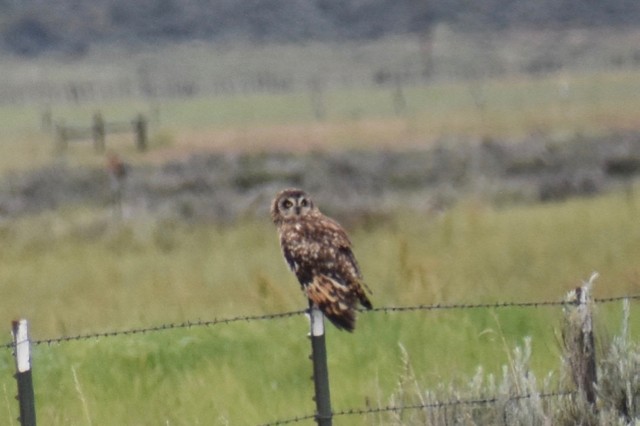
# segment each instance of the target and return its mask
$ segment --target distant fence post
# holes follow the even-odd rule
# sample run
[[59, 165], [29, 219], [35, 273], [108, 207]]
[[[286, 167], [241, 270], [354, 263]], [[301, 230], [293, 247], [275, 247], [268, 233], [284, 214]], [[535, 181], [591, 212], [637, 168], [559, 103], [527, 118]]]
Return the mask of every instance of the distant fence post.
[[116, 153], [112, 153], [107, 156], [107, 162], [106, 167], [109, 177], [113, 203], [114, 203], [114, 215], [116, 219], [122, 219], [123, 215], [123, 191], [125, 182], [127, 175], [127, 166]]
[[591, 287], [599, 274], [593, 273], [588, 283], [568, 293], [566, 301], [573, 304], [564, 307], [565, 323], [563, 333], [563, 337], [565, 348], [565, 358], [571, 370], [571, 374], [574, 382], [587, 401], [595, 407], [596, 399], [596, 388], [597, 379], [595, 345], [592, 314], [593, 301], [590, 294]]
[[56, 152], [61, 153], [67, 150], [68, 137], [68, 133], [65, 123], [61, 122], [55, 125], [55, 146]]
[[32, 379], [30, 349], [27, 320], [21, 320], [12, 322], [12, 332], [14, 344], [14, 353], [17, 372], [16, 377], [18, 389], [18, 397], [20, 412], [19, 420], [22, 426], [36, 426], [35, 402], [34, 391]]
[[316, 421], [319, 426], [332, 426], [332, 412], [331, 407], [326, 346], [325, 341], [324, 316], [322, 312], [310, 302], [309, 314], [310, 316], [310, 337], [312, 346], [313, 378], [315, 391], [316, 415]]
[[146, 117], [142, 114], [140, 114], [133, 120], [133, 128], [135, 135], [135, 140], [138, 151], [145, 151], [147, 147], [147, 129], [148, 125]]
[[46, 107], [43, 112], [42, 110], [41, 117], [41, 130], [46, 131], [50, 131], [52, 127], [53, 123], [53, 115], [52, 111], [50, 107]]
[[92, 134], [94, 146], [95, 151], [100, 153], [105, 151], [105, 140], [106, 134], [104, 118], [100, 112], [96, 112], [93, 117], [92, 128]]

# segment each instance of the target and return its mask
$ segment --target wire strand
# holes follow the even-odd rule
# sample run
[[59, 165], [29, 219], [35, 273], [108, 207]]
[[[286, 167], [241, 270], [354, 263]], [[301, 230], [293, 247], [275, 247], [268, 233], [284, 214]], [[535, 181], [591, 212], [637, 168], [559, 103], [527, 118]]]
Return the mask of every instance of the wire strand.
[[[78, 341], [109, 337], [137, 335], [171, 330], [198, 327], [209, 327], [224, 324], [230, 324], [238, 322], [249, 322], [274, 320], [306, 314], [307, 309], [287, 312], [249, 316], [240, 316], [222, 319], [188, 321], [179, 323], [167, 323], [154, 326], [124, 330], [117, 330], [73, 335], [34, 340], [30, 341], [32, 345], [51, 345], [74, 341]], [[360, 309], [361, 312], [382, 312], [386, 313], [395, 312], [471, 309], [530, 308], [573, 305], [573, 302], [561, 301], [532, 301], [528, 302], [505, 302], [470, 304], [463, 303], [402, 306], [392, 306], [376, 308], [369, 310]], [[594, 303], [598, 304], [616, 302], [624, 300], [640, 300], [640, 295], [628, 295], [593, 299]], [[0, 345], [0, 349], [13, 349], [13, 342]]]
[[[142, 334], [171, 330], [198, 327], [209, 327], [222, 324], [229, 324], [239, 322], [249, 322], [271, 320], [286, 318], [304, 314], [306, 310], [251, 316], [241, 316], [223, 319], [203, 320], [189, 321], [178, 323], [167, 323], [149, 327], [82, 334], [34, 340], [29, 343], [34, 346], [46, 344], [47, 345], [57, 344], [74, 341], [79, 341], [107, 337], [126, 336]], [[14, 343], [8, 343], [1, 346], [1, 348], [12, 348]]]
[[[370, 310], [360, 309], [361, 312], [396, 312], [430, 310], [446, 310], [469, 309], [489, 309], [512, 308], [531, 308], [555, 306], [560, 306], [575, 305], [575, 302], [563, 301], [531, 301], [527, 302], [505, 302], [483, 303], [473, 304], [467, 303], [440, 304], [404, 306], [395, 306], [375, 308]], [[619, 296], [604, 298], [594, 298], [593, 302], [598, 304], [615, 302], [625, 300], [640, 300], [640, 295], [631, 295], [627, 296]]]
[[[427, 409], [431, 410], [466, 405], [486, 405], [498, 403], [502, 401], [509, 402], [515, 402], [532, 398], [536, 396], [543, 399], [556, 398], [576, 395], [575, 391], [564, 390], [564, 391], [535, 394], [529, 394], [510, 396], [506, 398], [502, 398], [497, 396], [478, 399], [440, 401], [429, 403], [395, 406], [392, 405], [380, 407], [362, 408], [358, 409], [354, 408], [337, 411], [332, 413], [332, 417], [355, 415], [377, 414], [387, 412], [397, 412], [405, 410], [412, 410]], [[316, 418], [316, 414], [299, 416], [286, 419], [277, 420], [270, 423], [262, 424], [259, 426], [275, 426], [295, 423]]]

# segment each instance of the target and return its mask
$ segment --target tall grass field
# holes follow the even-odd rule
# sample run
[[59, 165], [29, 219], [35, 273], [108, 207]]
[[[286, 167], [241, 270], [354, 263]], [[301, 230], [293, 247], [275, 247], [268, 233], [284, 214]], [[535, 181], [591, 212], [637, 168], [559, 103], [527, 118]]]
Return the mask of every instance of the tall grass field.
[[[75, 210], [23, 219], [0, 227], [3, 243], [0, 249], [0, 324], [5, 324], [7, 343], [12, 318], [29, 318], [32, 340], [160, 325], [170, 323], [301, 310], [307, 305], [299, 287], [282, 260], [274, 229], [267, 219], [228, 226], [151, 221], [104, 225], [96, 212]], [[400, 213], [380, 223], [350, 230], [366, 281], [373, 290], [372, 300], [377, 307], [421, 304], [559, 300], [595, 270], [601, 275], [594, 288], [596, 298], [638, 293], [640, 234], [637, 220], [640, 198], [634, 191], [554, 204], [501, 208], [470, 200], [439, 216]], [[313, 413], [310, 350], [307, 321], [302, 315], [266, 321], [241, 322], [34, 346], [32, 355], [38, 419], [48, 425], [256, 424]], [[329, 329], [327, 338], [333, 409], [386, 405], [396, 395], [409, 356], [413, 377], [424, 390], [442, 383], [464, 383], [482, 366], [484, 372], [499, 374], [503, 365], [508, 365], [514, 348], [524, 345], [525, 336], [531, 338], [531, 372], [543, 378], [552, 371], [552, 381], [560, 381], [560, 342], [561, 307], [553, 307], [371, 313], [360, 314], [355, 334]], [[0, 350], [0, 418], [4, 424], [18, 424], [11, 351]], [[622, 313], [618, 304], [599, 304], [597, 316], [598, 335], [606, 339], [620, 332]], [[385, 424], [384, 418], [354, 417], [343, 420], [350, 424]], [[638, 307], [631, 308], [631, 325], [638, 324]], [[631, 326], [632, 336], [638, 337], [637, 327]]]
[[[452, 57], [436, 64], [436, 79], [404, 79], [400, 84], [371, 82], [372, 75], [392, 62], [401, 71], [404, 58], [412, 58], [407, 67], [419, 77], [422, 64], [412, 50], [399, 59], [396, 40], [382, 46], [373, 65], [366, 63], [342, 85], [342, 69], [333, 69], [330, 81], [315, 93], [308, 79], [332, 50], [314, 45], [315, 62], [307, 62], [288, 90], [216, 91], [215, 83], [235, 78], [237, 53], [220, 51], [221, 74], [205, 82], [215, 62], [208, 57], [184, 76], [185, 61], [207, 54], [197, 46], [164, 57], [171, 67], [149, 55], [137, 58], [149, 69], [166, 72], [167, 87], [183, 78], [211, 86], [191, 96], [105, 96], [103, 100], [32, 101], [43, 97], [32, 93], [0, 105], [0, 176], [23, 173], [52, 164], [104, 168], [105, 156], [95, 153], [90, 140], [71, 142], [66, 154], [55, 153], [52, 123], [89, 126], [94, 113], [100, 110], [107, 122], [127, 122], [140, 112], [150, 117], [149, 151], [138, 153], [131, 134], [107, 135], [107, 148], [133, 165], [159, 165], [204, 151], [239, 152], [414, 148], [447, 141], [522, 140], [535, 133], [558, 143], [574, 137], [640, 129], [640, 73], [628, 53], [638, 44], [633, 40], [611, 53], [625, 65], [612, 68], [610, 54], [604, 52], [585, 67], [580, 56], [570, 68], [526, 73], [533, 51], [527, 48], [515, 63], [500, 37], [492, 40], [491, 55], [471, 61], [482, 50], [462, 46], [445, 27], [437, 37], [435, 58]], [[33, 341], [178, 324], [303, 310], [308, 305], [294, 276], [286, 268], [270, 218], [239, 219], [232, 224], [192, 223], [146, 217], [114, 221], [106, 207], [59, 206], [57, 210], [0, 221], [0, 337], [0, 345], [10, 342], [11, 320], [28, 318]], [[473, 196], [442, 212], [397, 211], [370, 221], [345, 220], [375, 307], [510, 302], [559, 301], [596, 271], [595, 298], [640, 294], [640, 194], [630, 183], [626, 191], [555, 203], [495, 206]], [[33, 375], [38, 421], [45, 425], [255, 425], [314, 413], [308, 321], [302, 314], [266, 320], [240, 321], [40, 344], [33, 346]], [[557, 388], [571, 387], [562, 364], [561, 306], [362, 312], [353, 335], [327, 327], [328, 359], [333, 410], [372, 408], [462, 396], [459, 388], [506, 390], [511, 384], [526, 391], [522, 378]], [[600, 359], [620, 334], [638, 342], [640, 311], [636, 300], [625, 323], [621, 303], [598, 303], [595, 320]], [[119, 52], [97, 58], [81, 74], [54, 61], [42, 67], [55, 89], [88, 77], [126, 83], [138, 71], [104, 63], [124, 56]], [[9, 346], [0, 346], [0, 424], [18, 426], [14, 361]], [[439, 424], [426, 418], [396, 412], [335, 418], [335, 424]], [[34, 63], [2, 62], [14, 85], [28, 92]], [[251, 51], [280, 71], [280, 60], [297, 65], [287, 49], [271, 51], [259, 47]], [[262, 65], [251, 64], [237, 79], [261, 77]], [[366, 57], [366, 49], [345, 45], [350, 60]], [[514, 69], [490, 72], [496, 57]], [[625, 365], [632, 371], [639, 363], [635, 349]], [[528, 46], [536, 40], [523, 34], [517, 46]], [[532, 415], [523, 424], [545, 424]], [[474, 424], [470, 416], [456, 424]]]

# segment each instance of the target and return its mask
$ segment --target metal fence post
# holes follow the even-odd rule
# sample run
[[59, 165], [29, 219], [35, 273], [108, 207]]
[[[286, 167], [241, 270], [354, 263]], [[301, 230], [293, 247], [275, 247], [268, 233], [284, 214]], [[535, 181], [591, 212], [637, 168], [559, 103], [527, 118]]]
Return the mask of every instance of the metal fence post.
[[319, 426], [332, 426], [332, 412], [331, 407], [326, 347], [325, 343], [324, 316], [322, 312], [310, 303], [310, 307], [309, 311], [310, 317], [310, 336], [312, 349], [313, 377], [315, 391], [316, 415], [316, 421]]
[[21, 320], [12, 322], [12, 333], [14, 344], [14, 354], [16, 362], [16, 368], [17, 370], [16, 377], [18, 389], [18, 397], [20, 412], [19, 420], [22, 426], [36, 426], [35, 402], [34, 391], [32, 379], [30, 349], [30, 344], [28, 334], [28, 327], [27, 320]]

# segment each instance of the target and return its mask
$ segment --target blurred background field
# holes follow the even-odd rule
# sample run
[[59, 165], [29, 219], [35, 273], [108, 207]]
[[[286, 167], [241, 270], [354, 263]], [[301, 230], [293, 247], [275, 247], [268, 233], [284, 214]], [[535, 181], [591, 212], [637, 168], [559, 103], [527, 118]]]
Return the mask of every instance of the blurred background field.
[[408, 146], [427, 143], [445, 137], [492, 137], [521, 138], [534, 132], [564, 138], [575, 134], [637, 128], [640, 53], [636, 50], [640, 33], [630, 29], [598, 29], [492, 32], [462, 32], [443, 24], [432, 29], [428, 37], [395, 36], [382, 39], [268, 44], [242, 42], [206, 43], [202, 41], [148, 45], [99, 45], [80, 56], [46, 55], [23, 57], [5, 53], [1, 66], [3, 77], [0, 87], [3, 101], [0, 123], [4, 137], [2, 169], [31, 165], [34, 158], [46, 163], [50, 153], [40, 129], [47, 133], [55, 123], [90, 125], [91, 116], [98, 110], [110, 121], [130, 120], [136, 113], [144, 113], [150, 118], [159, 155], [164, 161], [180, 152], [213, 149], [365, 148], [372, 146]]
[[[11, 319], [28, 318], [34, 340], [195, 321], [296, 311], [307, 306], [296, 280], [285, 267], [268, 213], [269, 200], [282, 186], [302, 186], [348, 229], [376, 307], [433, 304], [557, 301], [597, 270], [594, 296], [605, 298], [639, 293], [640, 212], [640, 31], [633, 23], [634, 7], [613, 1], [606, 17], [570, 7], [524, 13], [515, 6], [480, 9], [444, 2], [433, 9], [405, 1], [398, 10], [374, 1], [341, 5], [327, 0], [313, 13], [296, 2], [288, 11], [289, 34], [284, 36], [280, 8], [243, 10], [241, 6], [184, 7], [166, 16], [159, 13], [181, 2], [156, 2], [154, 26], [139, 26], [145, 15], [133, 6], [108, 1], [76, 6], [71, 15], [62, 1], [46, 17], [37, 2], [25, 8], [1, 2], [0, 35], [0, 319], [8, 343]], [[254, 424], [314, 413], [306, 318], [298, 315], [269, 321], [240, 322], [35, 346], [33, 355], [37, 413], [43, 425]], [[507, 376], [512, 381], [538, 379], [538, 390], [571, 386], [562, 359], [560, 306], [528, 308], [362, 313], [353, 336], [330, 328], [327, 335], [333, 408], [337, 410], [421, 401], [432, 391], [445, 398]], [[132, 132], [106, 135], [106, 151], [96, 151], [90, 134], [56, 149], [56, 128], [63, 125], [89, 128], [97, 111], [107, 122], [128, 125], [140, 113], [149, 123], [147, 150], [137, 150]], [[621, 303], [604, 303], [597, 306], [598, 360], [608, 359], [615, 336], [624, 335]], [[11, 352], [0, 349], [0, 423], [18, 425]], [[425, 424], [426, 420], [390, 414], [336, 418], [336, 424]], [[110, 154], [125, 162], [127, 174], [116, 186], [104, 164]], [[638, 306], [632, 302], [628, 336], [638, 342]], [[621, 359], [637, 367], [638, 346], [626, 346]], [[636, 402], [640, 387], [629, 387]]]
[[[146, 156], [164, 161], [196, 151], [217, 150], [262, 151], [276, 149], [281, 150], [394, 148], [422, 146], [444, 138], [483, 138], [522, 139], [528, 135], [541, 133], [553, 139], [567, 139], [576, 134], [601, 134], [616, 130], [637, 130], [638, 93], [640, 89], [640, 74], [636, 71], [614, 71], [616, 72], [542, 76], [514, 76], [510, 78], [406, 85], [399, 88], [380, 86], [326, 90], [320, 95], [303, 90], [280, 93], [237, 94], [160, 100], [147, 103], [139, 99], [112, 100], [105, 102], [64, 103], [57, 106], [3, 106], [2, 122], [5, 139], [1, 165], [3, 170], [32, 166], [34, 159], [44, 163], [51, 160], [54, 143], [46, 144], [52, 137], [38, 130], [42, 114], [49, 113], [53, 122], [90, 126], [92, 115], [98, 110], [109, 120], [118, 121], [129, 120], [141, 111], [151, 119], [153, 151]], [[132, 143], [120, 147], [117, 136], [111, 142], [135, 159]], [[85, 153], [91, 144], [76, 144], [77, 156]], [[317, 119], [313, 102], [322, 102], [322, 118]]]

